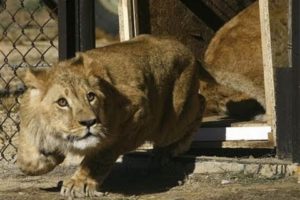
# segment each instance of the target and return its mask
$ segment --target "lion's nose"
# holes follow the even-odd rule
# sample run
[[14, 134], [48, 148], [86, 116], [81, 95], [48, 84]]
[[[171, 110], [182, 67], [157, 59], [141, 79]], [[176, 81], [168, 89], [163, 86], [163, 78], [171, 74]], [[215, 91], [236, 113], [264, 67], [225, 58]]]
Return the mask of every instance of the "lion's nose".
[[79, 121], [80, 124], [84, 126], [89, 127], [93, 126], [96, 122], [96, 119], [91, 119], [87, 120]]

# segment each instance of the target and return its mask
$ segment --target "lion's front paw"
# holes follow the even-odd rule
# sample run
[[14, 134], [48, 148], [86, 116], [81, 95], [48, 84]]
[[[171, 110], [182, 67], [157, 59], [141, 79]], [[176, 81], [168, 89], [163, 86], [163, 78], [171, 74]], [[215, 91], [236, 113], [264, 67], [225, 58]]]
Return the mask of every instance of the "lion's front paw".
[[95, 181], [91, 179], [87, 178], [84, 180], [82, 180], [73, 178], [67, 181], [64, 181], [63, 185], [61, 189], [61, 195], [65, 196], [76, 197], [96, 197], [103, 196], [103, 194], [102, 192], [98, 192], [97, 189], [98, 183]]

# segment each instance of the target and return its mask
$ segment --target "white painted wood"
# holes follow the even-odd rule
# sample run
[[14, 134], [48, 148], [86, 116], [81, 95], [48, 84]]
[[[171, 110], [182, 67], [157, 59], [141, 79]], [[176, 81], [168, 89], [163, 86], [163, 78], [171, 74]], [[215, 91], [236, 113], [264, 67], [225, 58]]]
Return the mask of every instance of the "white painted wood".
[[259, 0], [260, 21], [261, 27], [261, 32], [262, 50], [263, 56], [264, 78], [265, 95], [266, 103], [266, 113], [268, 122], [271, 126], [272, 127], [273, 139], [274, 145], [276, 142], [276, 121], [275, 100], [275, 96], [274, 73], [273, 61], [272, 50], [272, 45], [270, 23], [269, 0]]
[[255, 141], [264, 140], [268, 140], [269, 138], [269, 134], [271, 131], [271, 127], [269, 126], [262, 126], [260, 127], [255, 126], [251, 127], [230, 127], [208, 128], [200, 128], [195, 135], [194, 141], [238, 141], [242, 140], [243, 141], [245, 140], [250, 141], [257, 140]]
[[120, 39], [121, 41], [125, 41], [131, 39], [133, 36], [133, 30], [132, 15], [133, 17], [132, 8], [132, 1], [130, 0], [119, 0], [118, 10], [119, 14], [119, 27]]
[[138, 4], [137, 0], [119, 0], [118, 10], [119, 14], [119, 26], [120, 40], [123, 41], [129, 40], [139, 34], [138, 19], [138, 8], [137, 4]]

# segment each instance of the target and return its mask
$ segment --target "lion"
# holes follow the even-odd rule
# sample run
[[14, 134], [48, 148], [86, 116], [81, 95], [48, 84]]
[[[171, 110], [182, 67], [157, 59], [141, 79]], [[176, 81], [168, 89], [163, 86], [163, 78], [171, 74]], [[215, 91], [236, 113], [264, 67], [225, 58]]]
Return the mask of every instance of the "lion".
[[198, 69], [194, 56], [189, 49], [177, 41], [166, 37], [155, 37], [147, 35], [143, 35], [126, 42], [118, 43], [77, 54], [75, 58], [60, 62], [51, 68], [37, 69], [28, 69], [22, 76], [27, 89], [21, 99], [20, 114], [21, 121], [17, 162], [23, 172], [30, 175], [40, 175], [50, 171], [63, 161], [67, 153], [84, 156], [83, 160], [75, 174], [69, 180], [64, 181], [61, 191], [62, 195], [71, 197], [94, 196], [101, 194], [97, 191], [118, 157], [127, 152], [134, 150], [146, 141], [154, 143], [154, 148], [166, 150], [170, 156], [176, 156], [188, 150], [192, 140], [195, 130], [200, 126], [205, 105], [205, 99], [199, 92]]
[[[237, 118], [248, 119], [259, 117], [263, 117], [262, 119], [267, 120], [267, 116], [261, 115], [265, 113], [266, 106], [264, 82], [264, 73], [262, 51], [261, 28], [260, 23], [259, 2], [256, 1], [229, 21], [220, 29], [216, 33], [210, 42], [206, 50], [204, 57], [204, 69], [214, 78], [201, 86], [207, 86], [201, 90], [206, 98], [209, 110], [213, 112], [220, 113], [226, 111], [229, 115]], [[272, 37], [272, 41], [273, 61], [274, 67], [284, 67], [288, 66], [288, 27], [288, 3], [285, 1], [279, 1], [275, 0], [270, 2], [270, 14], [272, 18], [270, 22]]]

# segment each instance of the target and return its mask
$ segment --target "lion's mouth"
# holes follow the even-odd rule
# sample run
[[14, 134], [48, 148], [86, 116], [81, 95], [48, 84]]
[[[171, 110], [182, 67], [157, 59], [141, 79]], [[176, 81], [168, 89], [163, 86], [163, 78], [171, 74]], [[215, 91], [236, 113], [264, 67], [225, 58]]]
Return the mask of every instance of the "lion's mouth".
[[71, 135], [67, 136], [67, 140], [71, 142], [77, 141], [84, 140], [90, 137], [94, 137], [96, 136], [89, 131], [87, 131], [87, 133], [85, 135], [81, 136], [73, 136]]
[[83, 137], [76, 139], [78, 140], [82, 140], [92, 136], [94, 136], [89, 130]]
[[100, 130], [99, 128], [91, 127], [92, 128], [87, 128], [83, 130], [81, 128], [80, 132], [75, 132], [72, 134], [66, 135], [65, 133], [64, 139], [65, 139], [72, 149], [76, 149], [76, 151], [81, 150], [79, 151], [84, 151], [90, 149], [97, 148], [102, 141], [106, 138], [105, 132], [101, 130], [105, 130], [106, 129], [102, 129]]
[[95, 148], [99, 145], [100, 140], [101, 139], [92, 133], [93, 132], [88, 131], [84, 136], [78, 137], [73, 137], [71, 140], [72, 146], [76, 149], [80, 150], [84, 150], [88, 149]]

